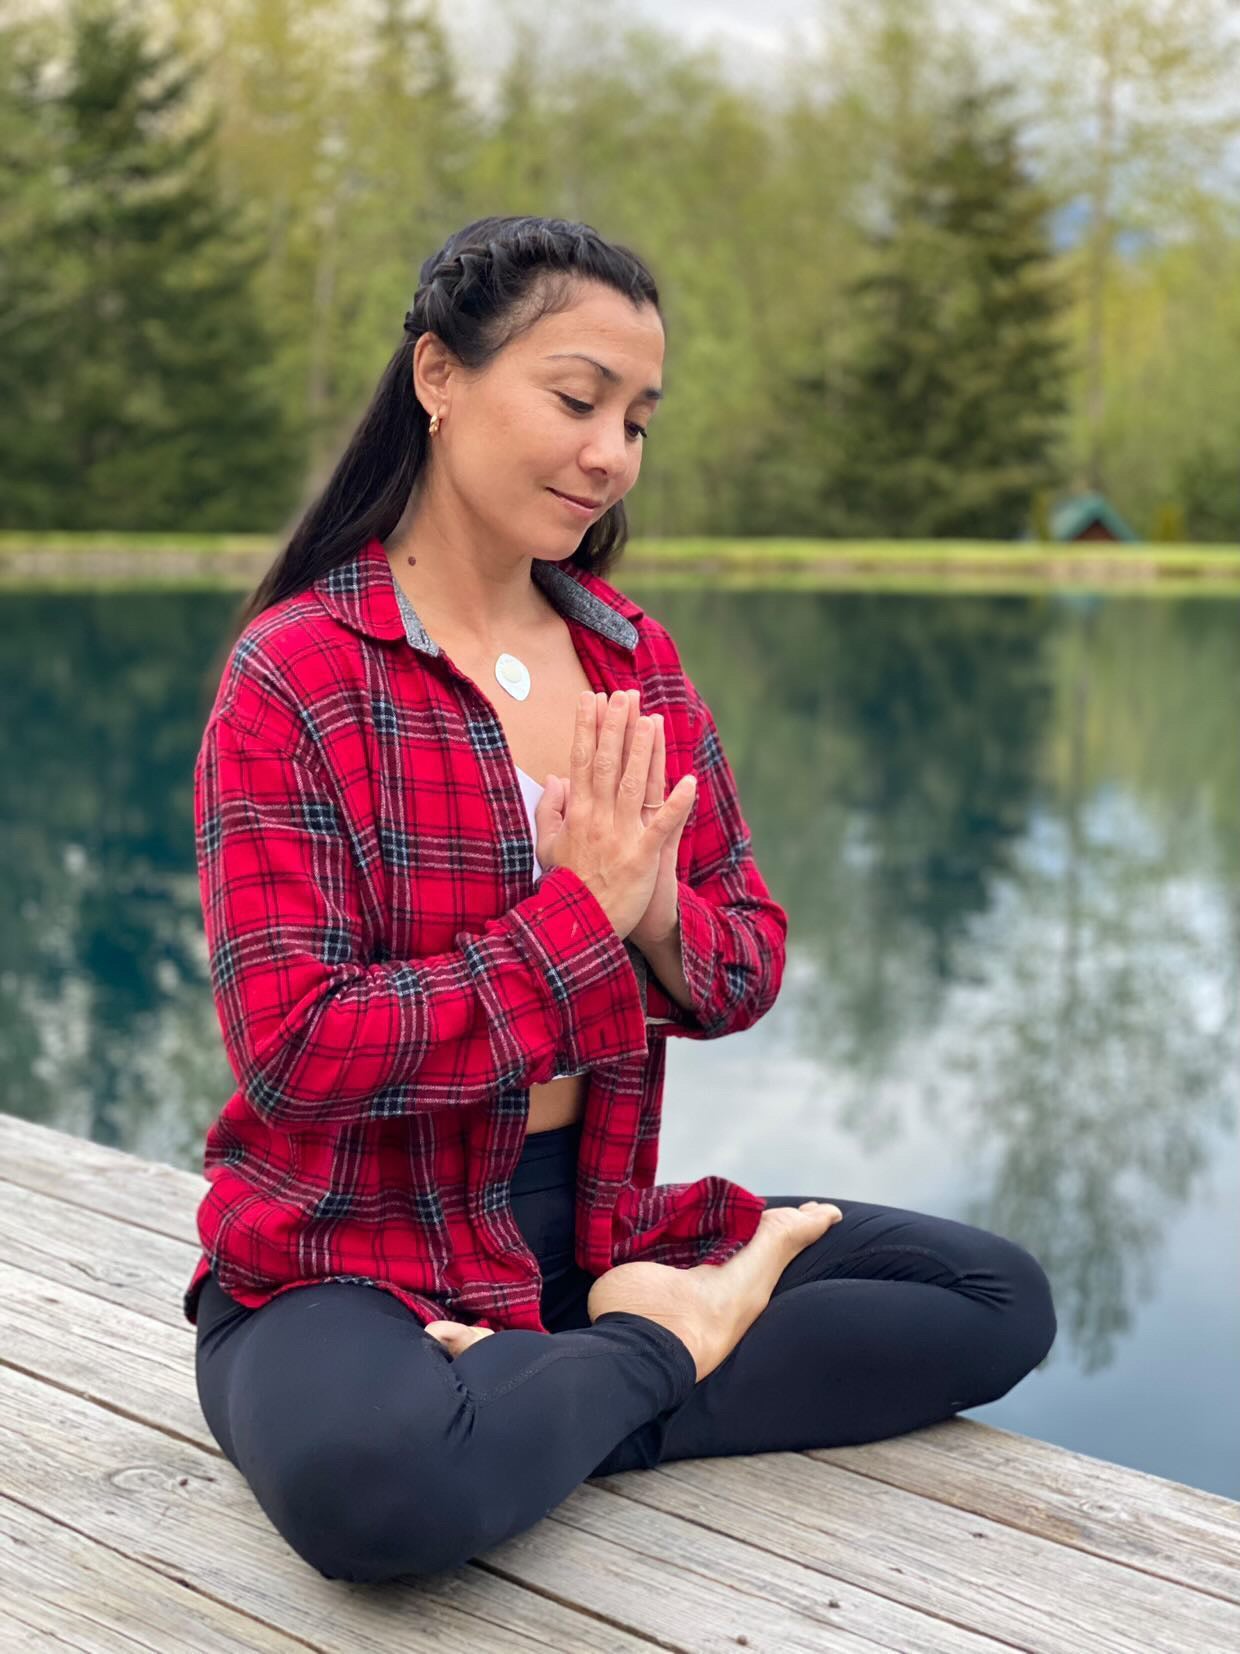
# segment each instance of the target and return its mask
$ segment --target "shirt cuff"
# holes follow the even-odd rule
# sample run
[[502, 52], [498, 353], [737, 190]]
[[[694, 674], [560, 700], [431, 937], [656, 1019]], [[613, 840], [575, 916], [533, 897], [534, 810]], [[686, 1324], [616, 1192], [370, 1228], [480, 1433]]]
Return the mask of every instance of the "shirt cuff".
[[525, 903], [513, 910], [515, 939], [546, 989], [549, 1008], [560, 1023], [555, 1068], [577, 1070], [646, 1054], [649, 1050], [641, 985], [629, 950], [588, 885], [570, 868], [558, 867], [547, 872], [538, 883], [539, 903]]

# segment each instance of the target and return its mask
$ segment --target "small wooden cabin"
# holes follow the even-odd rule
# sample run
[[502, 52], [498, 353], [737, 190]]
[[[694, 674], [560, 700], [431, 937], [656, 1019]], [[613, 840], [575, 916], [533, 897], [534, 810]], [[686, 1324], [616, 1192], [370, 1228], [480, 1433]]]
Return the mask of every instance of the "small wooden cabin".
[[1050, 539], [1060, 542], [1088, 541], [1135, 542], [1139, 537], [1102, 493], [1085, 493], [1065, 500], [1055, 507], [1050, 516]]

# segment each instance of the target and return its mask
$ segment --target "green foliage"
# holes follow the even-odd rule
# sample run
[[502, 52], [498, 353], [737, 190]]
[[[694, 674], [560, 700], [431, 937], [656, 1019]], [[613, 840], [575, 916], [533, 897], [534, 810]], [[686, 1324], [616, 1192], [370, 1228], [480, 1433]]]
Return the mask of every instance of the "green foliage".
[[873, 268], [853, 285], [862, 336], [835, 389], [833, 413], [843, 435], [841, 462], [829, 479], [831, 530], [843, 533], [1012, 538], [1026, 530], [1036, 495], [1055, 483], [1054, 446], [1065, 405], [1065, 350], [1058, 331], [1064, 297], [1054, 275], [1046, 225], [1048, 203], [1020, 157], [1017, 124], [1003, 113], [1001, 92], [967, 90], [947, 109], [936, 141], [923, 153], [909, 156], [894, 189], [890, 224], [878, 235]]
[[213, 122], [189, 117], [198, 75], [173, 47], [155, 47], [117, 4], [82, 0], [70, 9], [58, 75], [48, 86], [34, 72], [28, 40], [9, 35], [4, 100], [10, 122], [24, 133], [17, 163], [24, 224], [6, 223], [0, 278], [0, 312], [10, 319], [11, 344], [0, 370], [0, 445], [6, 456], [5, 522], [11, 526], [190, 527], [214, 531], [271, 523], [290, 507], [298, 485], [299, 445], [263, 371], [270, 340], [254, 299], [252, 278], [265, 253], [261, 239], [221, 198], [214, 177]]
[[1031, 508], [1030, 530], [1033, 539], [1040, 542], [1046, 542], [1051, 538], [1050, 515], [1050, 496], [1048, 490], [1040, 489], [1035, 492]]
[[[490, 77], [437, 0], [378, 0], [364, 8], [331, 0], [65, 0], [36, 18], [0, 11], [0, 474], [7, 527], [275, 531], [339, 453], [395, 344], [421, 261], [457, 226], [484, 213], [529, 211], [582, 219], [638, 250], [656, 271], [668, 324], [667, 401], [627, 507], [638, 536], [1038, 535], [1038, 501], [1090, 470], [1140, 532], [1152, 533], [1161, 501], [1183, 501], [1187, 536], [1237, 540], [1225, 433], [1240, 432], [1240, 231], [1216, 161], [1232, 108], [1213, 92], [1227, 58], [1216, 26], [1221, 0], [1193, 0], [1163, 29], [1161, 0], [1122, 0], [1123, 27], [1101, 39], [1093, 12], [1071, 0], [999, 0], [997, 16], [1022, 14], [1032, 30], [1022, 69], [1023, 115], [980, 84], [977, 45], [948, 28], [937, 0], [836, 0], [818, 46], [807, 40], [766, 86], [738, 84], [714, 54], [632, 19], [621, 0], [498, 0], [473, 26], [486, 29]], [[1132, 111], [1111, 131], [1085, 69], [1096, 50]], [[1052, 254], [1045, 227], [1048, 200], [1072, 206], [1077, 234]]]
[[1163, 501], [1156, 512], [1151, 537], [1155, 542], [1181, 544], [1186, 540], [1185, 515], [1184, 507], [1177, 501]]
[[1180, 487], [1184, 503], [1182, 515], [1185, 531], [1179, 538], [1211, 542], [1235, 543], [1240, 541], [1240, 443], [1230, 453], [1212, 445], [1199, 448], [1186, 459], [1180, 470]]

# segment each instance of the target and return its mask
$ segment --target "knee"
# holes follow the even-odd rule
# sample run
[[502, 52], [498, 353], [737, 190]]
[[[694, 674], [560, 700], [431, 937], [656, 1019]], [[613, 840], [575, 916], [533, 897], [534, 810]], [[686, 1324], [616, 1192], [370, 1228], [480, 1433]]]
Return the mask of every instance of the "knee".
[[1057, 1320], [1050, 1281], [1043, 1267], [1030, 1251], [1013, 1241], [1006, 1241], [1005, 1246], [1006, 1273], [1011, 1293], [1008, 1315], [1009, 1336], [1008, 1347], [1012, 1373], [1003, 1393], [1036, 1367], [1050, 1351], [1057, 1335]]
[[447, 1453], [433, 1458], [421, 1449], [402, 1451], [379, 1433], [366, 1442], [347, 1439], [310, 1441], [283, 1470], [273, 1517], [290, 1547], [327, 1579], [374, 1583], [411, 1575], [429, 1575], [464, 1564], [490, 1543], [480, 1481], [448, 1463]]

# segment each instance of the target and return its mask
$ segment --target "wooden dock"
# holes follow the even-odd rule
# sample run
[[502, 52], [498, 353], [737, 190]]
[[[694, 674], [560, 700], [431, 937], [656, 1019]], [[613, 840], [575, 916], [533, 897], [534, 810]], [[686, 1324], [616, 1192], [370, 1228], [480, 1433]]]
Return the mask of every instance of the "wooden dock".
[[680, 1463], [586, 1483], [537, 1527], [450, 1574], [374, 1586], [327, 1581], [286, 1546], [207, 1430], [196, 1401], [193, 1330], [181, 1315], [180, 1296], [198, 1254], [194, 1218], [201, 1178], [0, 1114], [0, 1650], [212, 1654], [320, 1650], [341, 1654], [433, 1649], [449, 1654], [533, 1654], [537, 1651], [737, 1650], [995, 1654], [1012, 1649], [1048, 1654], [1233, 1654], [1240, 1649], [1240, 1503], [962, 1418], [863, 1447]]

